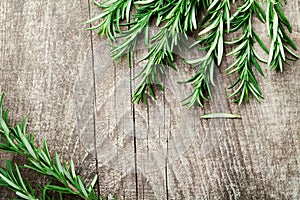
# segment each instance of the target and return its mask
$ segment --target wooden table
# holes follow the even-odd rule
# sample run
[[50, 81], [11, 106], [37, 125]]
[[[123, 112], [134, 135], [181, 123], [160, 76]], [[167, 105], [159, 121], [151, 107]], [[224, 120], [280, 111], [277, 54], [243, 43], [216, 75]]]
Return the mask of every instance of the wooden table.
[[[84, 0], [71, 1], [21, 0], [0, 0], [0, 89], [6, 93], [5, 107], [11, 108], [11, 122], [21, 121], [24, 115], [29, 114], [29, 130], [35, 132], [39, 145], [44, 137], [48, 141], [50, 152], [58, 152], [64, 160], [76, 160], [77, 172], [89, 182], [95, 173], [99, 173], [99, 186], [101, 194], [117, 195], [121, 199], [285, 199], [300, 199], [300, 111], [299, 107], [300, 81], [300, 60], [285, 69], [284, 74], [276, 74], [263, 65], [265, 76], [257, 78], [265, 97], [261, 104], [251, 98], [250, 103], [239, 106], [224, 97], [231, 91], [226, 89], [234, 80], [234, 76], [227, 77], [223, 71], [233, 59], [228, 57], [217, 71], [217, 90], [219, 95], [215, 101], [205, 104], [205, 108], [196, 108], [185, 112], [177, 102], [176, 95], [181, 93], [171, 85], [163, 92], [157, 92], [158, 101], [150, 101], [149, 105], [131, 105], [129, 98], [137, 82], [129, 81], [138, 71], [138, 66], [128, 69], [126, 60], [118, 64], [109, 62], [109, 50], [99, 45], [104, 43], [95, 32], [85, 31], [85, 21], [99, 12], [90, 1]], [[300, 48], [300, 1], [289, 1], [285, 11], [295, 30], [291, 36]], [[200, 120], [199, 115], [218, 111], [230, 112], [240, 115], [243, 119], [225, 120]], [[1, 165], [8, 159], [23, 164], [25, 160], [10, 154], [0, 153]], [[266, 43], [269, 41], [265, 27], [257, 22], [256, 28]], [[0, 187], [0, 199], [10, 199], [14, 194]], [[45, 181], [30, 171], [24, 171], [31, 180]], [[178, 61], [177, 65], [184, 74], [189, 67]], [[105, 63], [105, 71], [98, 70]], [[140, 58], [143, 53], [138, 53], [135, 60]], [[188, 127], [189, 134], [183, 127]], [[80, 102], [85, 104], [79, 107]]]

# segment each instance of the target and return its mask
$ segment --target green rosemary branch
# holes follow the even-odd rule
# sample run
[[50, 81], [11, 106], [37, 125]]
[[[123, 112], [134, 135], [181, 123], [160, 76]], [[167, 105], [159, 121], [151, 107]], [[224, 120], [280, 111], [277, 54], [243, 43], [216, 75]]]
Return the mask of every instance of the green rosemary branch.
[[[291, 65], [286, 61], [289, 60], [294, 61], [299, 58], [297, 54], [292, 51], [288, 46], [292, 47], [295, 51], [297, 48], [293, 41], [291, 40], [286, 32], [284, 27], [286, 27], [291, 34], [292, 28], [288, 20], [285, 16], [281, 8], [283, 6], [281, 0], [268, 0], [267, 21], [268, 33], [272, 40], [271, 44], [269, 57], [268, 62], [268, 66], [278, 72], [278, 71], [283, 72], [283, 64]], [[291, 57], [286, 54], [289, 53]]]
[[[109, 39], [113, 40], [117, 39], [122, 42], [113, 46], [111, 53], [114, 60], [120, 58], [127, 53], [129, 62], [132, 58], [139, 38], [144, 32], [144, 38], [145, 44], [150, 51], [144, 59], [147, 63], [139, 75], [141, 79], [135, 90], [132, 101], [138, 103], [142, 101], [147, 103], [147, 90], [153, 98], [156, 98], [154, 91], [154, 86], [157, 84], [162, 91], [163, 87], [159, 80], [159, 76], [164, 73], [165, 64], [175, 69], [174, 62], [173, 48], [177, 46], [184, 37], [187, 37], [186, 31], [197, 29], [197, 9], [203, 2], [199, 0], [174, 0], [170, 1], [160, 0], [151, 0], [130, 2], [122, 0], [117, 3], [113, 6], [108, 6], [106, 7], [101, 4], [97, 4], [97, 6], [104, 9], [103, 13], [87, 22], [90, 23], [102, 19], [101, 23], [89, 29], [100, 29], [99, 34], [106, 34]], [[159, 26], [164, 23], [158, 32], [151, 38], [149, 38], [149, 26], [151, 18], [156, 18], [155, 26]], [[119, 19], [111, 20], [111, 18], [115, 17], [117, 12], [126, 11], [126, 15], [127, 23], [122, 23]], [[130, 19], [129, 11], [132, 4], [133, 3], [136, 12]], [[120, 26], [130, 26], [127, 30], [121, 32]]]
[[173, 0], [160, 9], [158, 16], [156, 25], [159, 26], [161, 22], [165, 22], [164, 26], [151, 38], [151, 43], [155, 43], [149, 48], [149, 53], [145, 56], [144, 60], [147, 60], [147, 63], [144, 67], [141, 73], [139, 74], [142, 78], [136, 89], [132, 101], [139, 103], [140, 101], [147, 102], [146, 93], [147, 89], [152, 97], [155, 99], [156, 97], [154, 91], [154, 85], [158, 85], [161, 90], [163, 90], [163, 87], [159, 79], [159, 75], [164, 74], [166, 64], [175, 70], [176, 69], [173, 63], [174, 61], [174, 48], [179, 46], [187, 40], [187, 31], [192, 30], [197, 28], [197, 6], [200, 1], [182, 0]]
[[127, 54], [129, 61], [132, 57], [133, 58], [137, 43], [140, 37], [144, 34], [144, 38], [146, 45], [148, 41], [148, 32], [150, 20], [153, 15], [160, 9], [162, 5], [162, 1], [150, 1], [146, 3], [136, 2], [134, 4], [136, 8], [137, 12], [134, 16], [134, 21], [129, 22], [131, 23], [123, 24], [122, 26], [128, 25], [131, 27], [127, 29], [129, 30], [121, 31], [120, 33], [117, 37], [117, 42], [120, 42], [116, 45], [113, 45], [111, 52], [113, 60], [120, 59], [124, 56], [123, 55]]
[[121, 30], [120, 25], [121, 24], [123, 20], [130, 21], [130, 13], [132, 6], [133, 0], [127, 0], [115, 1], [107, 0], [101, 3], [99, 3], [95, 0], [93, 0], [95, 4], [96, 5], [101, 9], [103, 10], [101, 14], [93, 18], [86, 22], [86, 24], [88, 24], [102, 20], [100, 23], [87, 29], [88, 30], [92, 30], [99, 29], [99, 30], [98, 34], [102, 36], [106, 35], [111, 41], [115, 41], [117, 33], [122, 31]]
[[227, 25], [227, 32], [230, 28], [230, 4], [229, 0], [221, 1], [223, 0], [213, 0], [208, 8], [208, 12], [206, 16], [202, 21], [201, 25], [206, 28], [200, 32], [197, 44], [205, 45], [204, 49], [207, 50], [206, 56], [204, 57], [191, 60], [186, 60], [187, 63], [195, 66], [200, 65], [198, 72], [191, 78], [185, 81], [185, 83], [191, 83], [194, 89], [191, 95], [184, 100], [184, 101], [188, 100], [185, 105], [189, 104], [189, 108], [190, 107], [197, 103], [199, 106], [203, 106], [202, 104], [202, 100], [208, 100], [204, 93], [207, 91], [210, 97], [212, 98], [210, 86], [211, 84], [214, 85], [213, 80], [213, 75], [215, 63], [216, 62], [218, 66], [221, 64], [223, 56], [224, 46], [224, 26]]
[[[11, 162], [7, 160], [6, 165], [6, 169], [2, 168], [0, 168], [0, 186], [3, 186], [8, 188], [17, 193], [16, 194], [16, 195], [23, 199], [36, 200], [40, 199], [37, 196], [36, 192], [33, 188], [28, 181], [24, 181], [17, 165], [13, 166]], [[46, 196], [45, 194], [45, 198], [46, 200]]]
[[[37, 172], [50, 178], [55, 181], [59, 181], [63, 186], [52, 185], [51, 183], [47, 184], [43, 189], [44, 194], [48, 189], [60, 193], [76, 195], [84, 199], [97, 199], [97, 196], [94, 191], [93, 188], [97, 180], [97, 175], [86, 188], [80, 176], [75, 173], [75, 169], [73, 161], [71, 160], [69, 165], [60, 161], [59, 156], [55, 153], [54, 161], [50, 156], [46, 142], [47, 141], [43, 141], [43, 148], [37, 148], [34, 143], [34, 134], [26, 134], [27, 117], [21, 124], [18, 124], [14, 127], [9, 127], [8, 123], [9, 119], [9, 110], [2, 111], [4, 95], [3, 93], [0, 100], [0, 135], [1, 139], [0, 146], [0, 150], [13, 153], [24, 156], [27, 158], [30, 164], [23, 166], [26, 168], [32, 169]], [[8, 173], [4, 169], [0, 170], [0, 179], [3, 186], [5, 182], [10, 188], [17, 192], [16, 194], [22, 198], [27, 195], [29, 199], [36, 199], [34, 195], [26, 188], [33, 188], [29, 184], [25, 185], [22, 183], [17, 166], [14, 170], [10, 163], [7, 163]], [[30, 192], [32, 196], [28, 196], [28, 192]]]
[[258, 62], [259, 61], [267, 63], [266, 61], [259, 57], [258, 53], [254, 50], [254, 43], [258, 42], [261, 47], [268, 53], [267, 49], [263, 43], [254, 30], [252, 24], [252, 19], [255, 15], [260, 21], [265, 22], [265, 14], [263, 10], [257, 1], [258, 0], [246, 0], [244, 4], [240, 7], [238, 9], [235, 14], [231, 17], [231, 21], [232, 27], [231, 32], [237, 31], [238, 29], [242, 28], [242, 36], [238, 39], [231, 42], [226, 42], [229, 44], [234, 44], [238, 45], [234, 50], [227, 54], [227, 56], [232, 54], [235, 55], [236, 61], [227, 68], [226, 70], [229, 74], [238, 73], [239, 75], [238, 79], [230, 86], [230, 89], [238, 85], [234, 92], [228, 97], [231, 98], [235, 96], [239, 96], [233, 101], [240, 104], [244, 101], [248, 102], [249, 98], [249, 94], [252, 94], [259, 102], [261, 98], [264, 98], [261, 91], [259, 87], [253, 71], [253, 65], [263, 77], [264, 74]]
[[144, 40], [146, 47], [150, 48], [149, 45], [149, 29], [150, 19], [158, 15], [156, 25], [159, 25], [160, 21], [163, 17], [171, 9], [164, 6], [164, 1], [160, 0], [159, 1], [152, 0], [148, 1], [138, 1], [134, 2], [134, 6], [136, 10], [136, 12], [133, 17], [129, 23], [122, 24], [122, 26], [129, 26], [128, 30], [121, 31], [117, 37], [119, 43], [113, 46], [111, 51], [113, 60], [119, 59], [123, 57], [126, 53], [130, 62], [134, 56], [134, 51], [136, 50], [136, 46], [139, 39], [144, 35]]

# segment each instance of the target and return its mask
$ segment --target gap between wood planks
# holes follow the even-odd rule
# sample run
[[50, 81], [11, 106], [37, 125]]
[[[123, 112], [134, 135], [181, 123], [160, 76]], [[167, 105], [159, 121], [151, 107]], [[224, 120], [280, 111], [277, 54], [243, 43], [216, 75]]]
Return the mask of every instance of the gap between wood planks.
[[[99, 176], [99, 167], [97, 151], [96, 146], [97, 148], [96, 133], [96, 107], [97, 103], [96, 96], [96, 83], [95, 70], [94, 53], [93, 34], [91, 29], [90, 32], [90, 39], [91, 49], [92, 59], [93, 83], [93, 90], [94, 88], [93, 95], [94, 100], [93, 103], [93, 108], [94, 106], [93, 113], [93, 117], [94, 141], [94, 153], [96, 164], [96, 172], [98, 176]], [[98, 177], [96, 185], [98, 194], [98, 200], [100, 196], [100, 186], [99, 179], [100, 178]], [[89, 14], [89, 18], [91, 18], [91, 4], [89, 0], [88, 1], [88, 6]], [[90, 24], [89, 26], [91, 27], [92, 25]]]

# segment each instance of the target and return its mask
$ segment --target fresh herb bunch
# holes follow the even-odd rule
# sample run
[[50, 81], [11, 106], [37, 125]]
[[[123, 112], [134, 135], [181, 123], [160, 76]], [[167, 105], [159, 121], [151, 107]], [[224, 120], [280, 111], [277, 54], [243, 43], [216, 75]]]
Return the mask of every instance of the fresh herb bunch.
[[[50, 156], [46, 142], [47, 141], [43, 141], [43, 146], [39, 148], [35, 146], [34, 133], [26, 134], [27, 117], [23, 122], [13, 127], [9, 127], [9, 109], [3, 112], [2, 105], [3, 105], [4, 93], [0, 100], [0, 150], [24, 156], [28, 160], [28, 164], [24, 165], [23, 168], [31, 169], [42, 175], [47, 177], [51, 180], [45, 186], [39, 185], [38, 186], [43, 196], [38, 197], [36, 192], [28, 181], [23, 179], [18, 166], [13, 164], [7, 160], [6, 169], [0, 167], [0, 186], [4, 186], [14, 191], [19, 198], [32, 200], [39, 199], [47, 200], [54, 198], [49, 195], [49, 191], [58, 193], [61, 199], [63, 199], [63, 194], [69, 194], [81, 199], [96, 200], [98, 198], [93, 188], [97, 180], [97, 175], [87, 187], [83, 182], [81, 177], [75, 173], [75, 169], [73, 161], [71, 160], [68, 166], [66, 163], [62, 163], [58, 155], [55, 154], [54, 159]], [[59, 185], [55, 185], [54, 182], [59, 182]]]
[[[192, 59], [183, 58], [185, 62], [196, 67], [198, 72], [184, 83], [190, 83], [193, 87], [193, 93], [183, 101], [191, 108], [195, 103], [203, 107], [203, 102], [211, 98], [211, 86], [214, 85], [213, 76], [215, 65], [220, 66], [224, 57], [224, 44], [235, 45], [234, 51], [226, 55], [234, 54], [236, 61], [226, 69], [229, 74], [236, 73], [240, 74], [237, 80], [230, 88], [235, 90], [228, 98], [237, 97], [234, 101], [240, 104], [248, 101], [250, 93], [259, 101], [264, 98], [255, 77], [254, 68], [263, 76], [263, 71], [259, 62], [266, 63], [276, 71], [283, 71], [283, 64], [288, 64], [286, 60], [294, 60], [299, 58], [288, 46], [296, 50], [296, 47], [285, 31], [285, 26], [291, 33], [292, 29], [282, 10], [283, 3], [279, 0], [270, 0], [264, 1], [267, 5], [267, 16], [257, 0], [244, 0], [235, 13], [231, 14], [231, 8], [236, 1], [224, 0], [207, 0], [203, 1], [197, 0], [130, 0], [106, 1], [102, 3], [98, 3], [94, 0], [95, 4], [102, 10], [101, 14], [90, 20], [86, 23], [99, 23], [88, 29], [92, 30], [99, 29], [99, 34], [104, 35], [113, 42], [118, 41], [113, 45], [111, 53], [114, 60], [121, 59], [124, 55], [128, 55], [129, 67], [136, 51], [137, 42], [142, 38], [149, 53], [144, 58], [147, 62], [139, 75], [141, 79], [132, 98], [133, 102], [147, 102], [147, 93], [155, 98], [154, 86], [158, 85], [162, 91], [163, 87], [158, 78], [165, 72], [165, 65], [177, 70], [174, 64], [174, 48], [181, 49], [187, 38], [200, 28], [197, 40], [189, 49], [194, 47], [207, 52], [204, 57]], [[272, 41], [269, 51], [254, 30], [252, 21], [255, 16], [263, 23], [267, 22], [268, 31]], [[231, 42], [224, 42], [224, 34], [235, 32], [242, 29], [242, 36]], [[268, 62], [261, 58], [253, 47], [256, 41], [265, 52], [270, 52]], [[152, 24], [160, 29], [154, 36], [149, 36], [149, 29]]]

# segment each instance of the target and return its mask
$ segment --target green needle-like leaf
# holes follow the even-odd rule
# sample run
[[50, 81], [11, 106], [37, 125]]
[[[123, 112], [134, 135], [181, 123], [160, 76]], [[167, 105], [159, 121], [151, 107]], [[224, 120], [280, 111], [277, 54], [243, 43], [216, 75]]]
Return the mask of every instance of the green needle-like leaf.
[[231, 118], [233, 119], [238, 118], [242, 118], [238, 115], [227, 113], [210, 113], [212, 114], [207, 114], [200, 116], [202, 119], [207, 119], [222, 118]]

